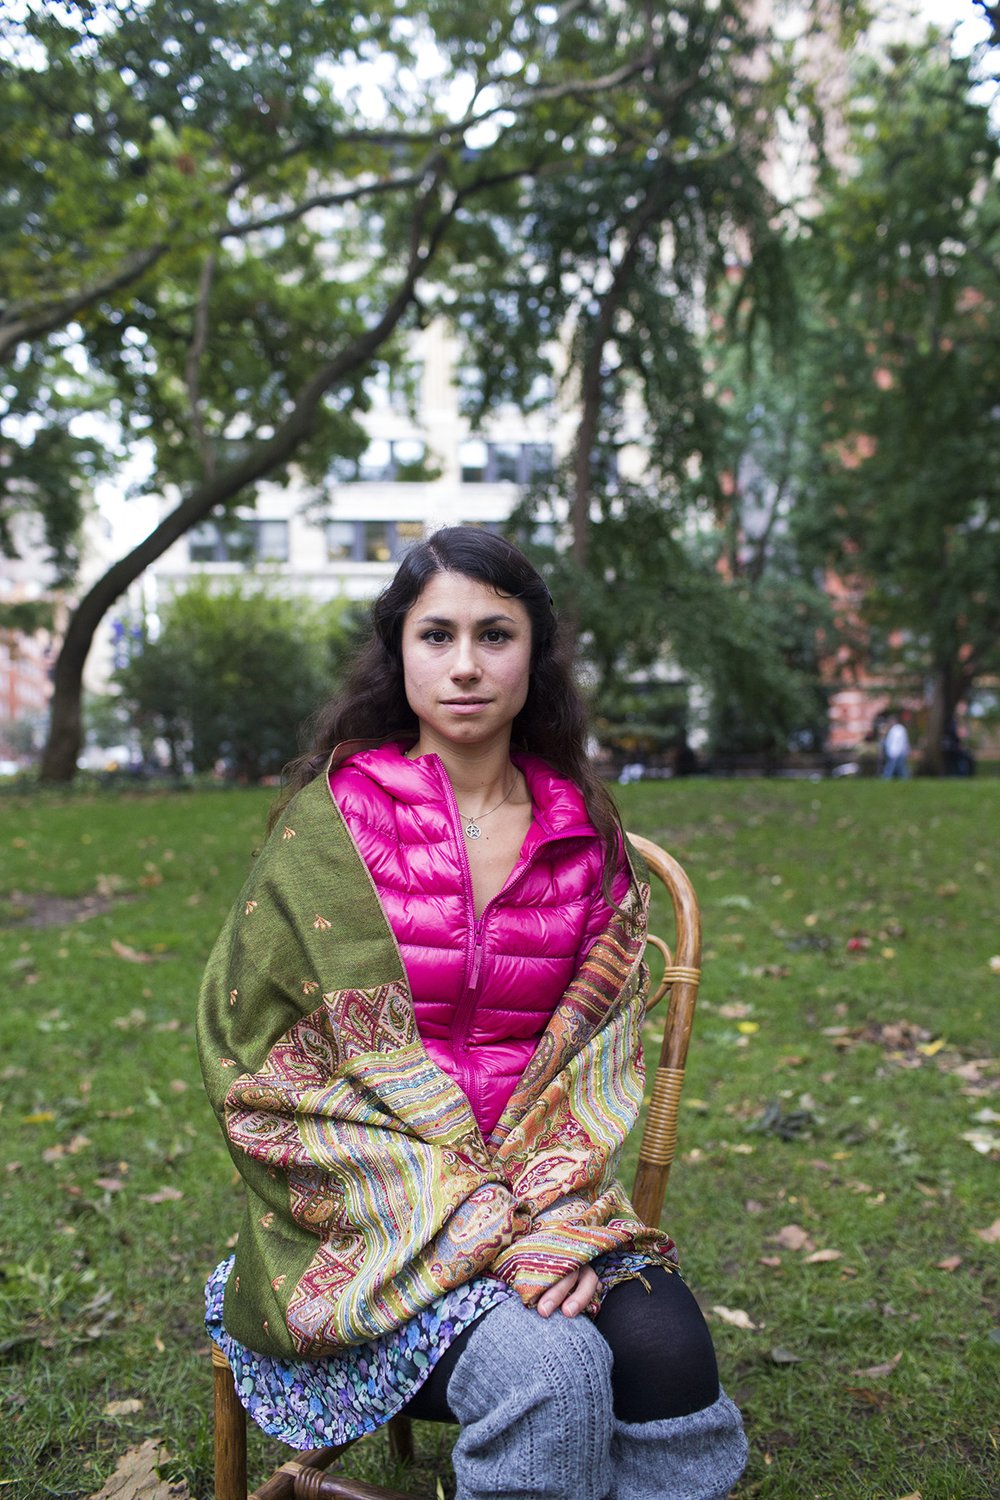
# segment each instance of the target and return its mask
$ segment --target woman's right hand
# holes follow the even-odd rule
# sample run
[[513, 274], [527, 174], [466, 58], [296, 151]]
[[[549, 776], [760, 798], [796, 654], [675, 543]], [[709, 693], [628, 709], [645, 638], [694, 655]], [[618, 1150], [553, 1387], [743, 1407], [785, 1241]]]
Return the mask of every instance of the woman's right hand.
[[586, 1265], [564, 1276], [543, 1294], [537, 1305], [540, 1316], [547, 1317], [560, 1308], [565, 1316], [573, 1317], [586, 1310], [599, 1288], [599, 1279], [591, 1266]]

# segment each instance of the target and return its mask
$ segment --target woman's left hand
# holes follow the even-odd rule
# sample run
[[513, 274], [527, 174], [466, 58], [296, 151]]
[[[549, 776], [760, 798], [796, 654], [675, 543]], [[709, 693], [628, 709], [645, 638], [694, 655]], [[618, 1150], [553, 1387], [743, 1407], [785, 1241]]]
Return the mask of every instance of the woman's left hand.
[[564, 1276], [544, 1293], [537, 1304], [540, 1315], [547, 1318], [560, 1307], [564, 1315], [572, 1317], [586, 1310], [598, 1290], [599, 1280], [593, 1269], [588, 1264]]

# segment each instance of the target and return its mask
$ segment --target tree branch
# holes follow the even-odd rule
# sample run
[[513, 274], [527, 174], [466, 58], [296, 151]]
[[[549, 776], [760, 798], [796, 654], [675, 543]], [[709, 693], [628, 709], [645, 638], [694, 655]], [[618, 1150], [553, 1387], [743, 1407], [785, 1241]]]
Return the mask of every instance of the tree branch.
[[572, 553], [574, 563], [582, 570], [587, 558], [589, 513], [592, 490], [592, 457], [597, 435], [602, 385], [602, 369], [604, 349], [612, 336], [618, 310], [633, 272], [646, 233], [662, 212], [664, 194], [661, 186], [656, 191], [647, 194], [642, 205], [634, 212], [625, 248], [614, 270], [610, 284], [600, 298], [598, 315], [584, 360], [580, 396], [581, 414], [576, 433], [573, 466], [573, 493], [571, 503]]
[[309, 430], [323, 395], [347, 376], [366, 364], [396, 327], [415, 298], [418, 279], [435, 253], [455, 209], [443, 212], [428, 232], [427, 223], [443, 177], [443, 164], [414, 212], [406, 269], [400, 286], [380, 318], [336, 357], [323, 364], [301, 388], [287, 416], [270, 438], [258, 441], [242, 459], [209, 476], [193, 488], [144, 540], [110, 567], [81, 600], [69, 622], [54, 673], [53, 730], [41, 772], [43, 779], [60, 779], [62, 744], [57, 743], [57, 708], [73, 696], [93, 636], [106, 612], [132, 582], [195, 524], [238, 493], [288, 461]]
[[0, 363], [10, 358], [19, 343], [36, 338], [64, 326], [78, 314], [101, 298], [108, 296], [139, 279], [159, 260], [169, 247], [169, 240], [165, 239], [130, 256], [114, 271], [90, 283], [71, 290], [58, 299], [44, 300], [31, 312], [23, 302], [13, 304], [0, 313]]

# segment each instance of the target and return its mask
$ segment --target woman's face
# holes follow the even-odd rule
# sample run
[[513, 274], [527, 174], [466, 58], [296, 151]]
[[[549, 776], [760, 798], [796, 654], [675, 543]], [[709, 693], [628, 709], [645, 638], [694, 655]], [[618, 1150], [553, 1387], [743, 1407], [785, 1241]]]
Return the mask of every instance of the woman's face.
[[402, 648], [405, 694], [420, 725], [420, 754], [440, 748], [485, 747], [495, 740], [508, 743], [512, 721], [524, 704], [528, 690], [532, 650], [530, 617], [524, 605], [461, 573], [443, 572], [433, 575], [403, 619]]

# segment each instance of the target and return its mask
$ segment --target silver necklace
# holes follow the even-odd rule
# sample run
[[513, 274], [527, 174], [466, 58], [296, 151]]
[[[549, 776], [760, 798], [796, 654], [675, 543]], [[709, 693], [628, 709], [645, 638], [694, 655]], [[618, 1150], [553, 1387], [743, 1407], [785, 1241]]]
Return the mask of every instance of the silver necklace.
[[[482, 832], [477, 819], [463, 813], [459, 810], [460, 817], [465, 821], [464, 833], [466, 837], [473, 840], [481, 837]], [[514, 789], [517, 779], [516, 770], [511, 784], [501, 801], [488, 811], [478, 815], [479, 820], [485, 819], [500, 808], [508, 800]]]

